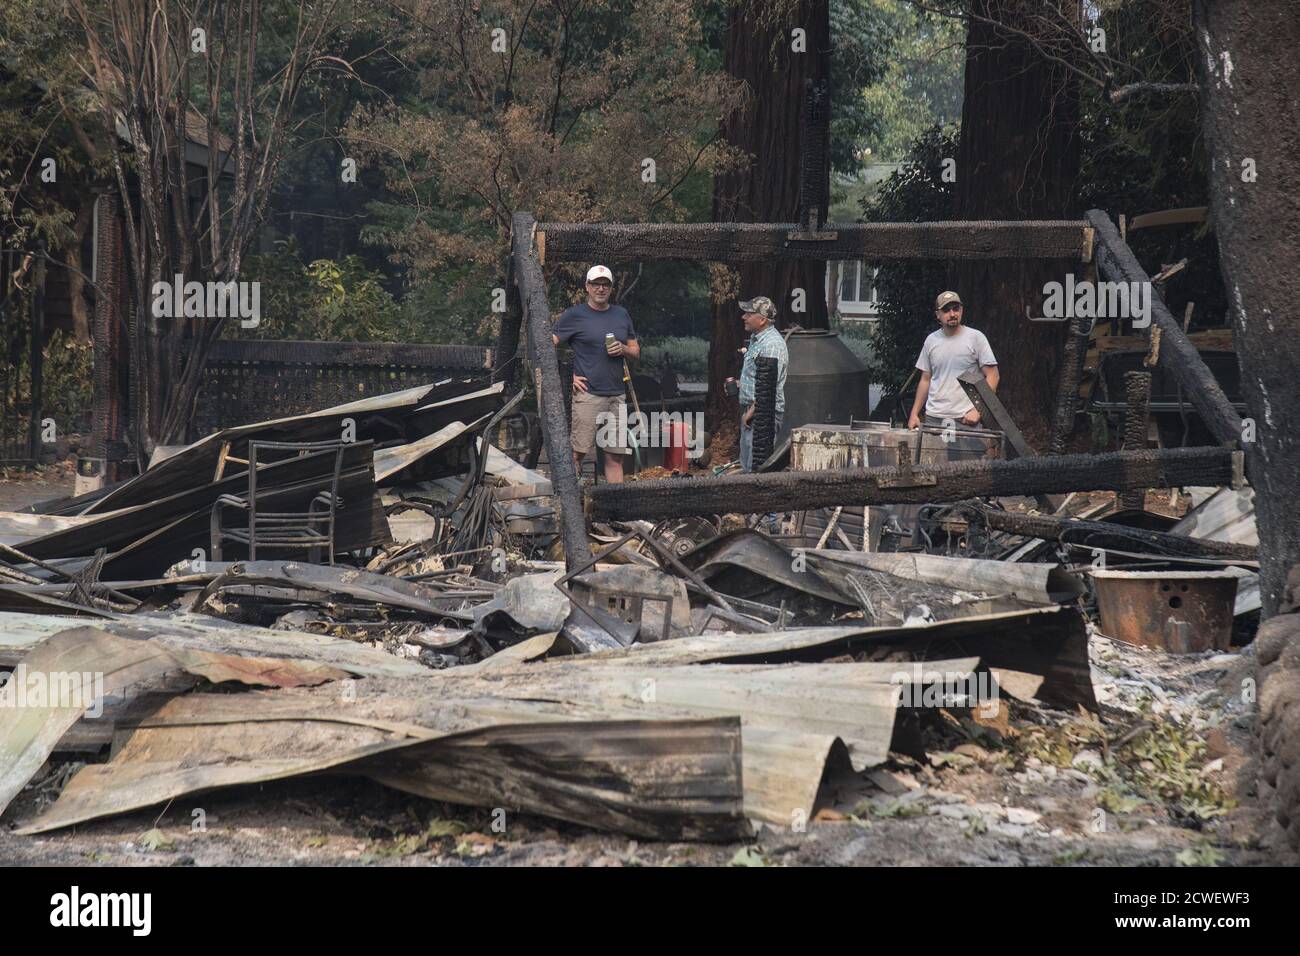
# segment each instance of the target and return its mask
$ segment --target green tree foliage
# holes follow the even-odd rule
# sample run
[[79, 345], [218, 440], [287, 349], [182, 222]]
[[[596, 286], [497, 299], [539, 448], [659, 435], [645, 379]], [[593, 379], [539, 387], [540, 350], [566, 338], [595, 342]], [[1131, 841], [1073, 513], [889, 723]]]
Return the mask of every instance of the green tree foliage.
[[934, 123], [956, 122], [960, 117], [963, 91], [965, 27], [961, 19], [931, 13], [903, 0], [864, 0], [861, 16], [873, 24], [873, 32], [888, 44], [882, 76], [867, 86], [852, 108], [872, 117], [873, 122], [859, 142], [868, 162], [903, 162], [916, 139]]
[[911, 46], [902, 17], [898, 16], [895, 0], [838, 0], [830, 3], [831, 34], [834, 47], [831, 63], [832, 112], [830, 157], [833, 171], [842, 174], [857, 173], [865, 161], [880, 161], [872, 146], [890, 135], [891, 114], [880, 108], [878, 90], [889, 83], [898, 69], [899, 57]]
[[[1130, 217], [1163, 209], [1209, 205], [1208, 183], [1197, 96], [1191, 93], [1151, 93], [1129, 96], [1117, 103], [1110, 102], [1104, 89], [1084, 84], [1080, 127], [1082, 162], [1079, 187], [1079, 209], [1097, 208]], [[1147, 82], [1177, 84], [1193, 80], [1195, 42], [1182, 0], [1125, 0], [1105, 4], [1095, 23], [1106, 32], [1107, 55], [1120, 62], [1116, 69], [1121, 75], [1143, 77]], [[1175, 315], [1182, 315], [1187, 302], [1195, 302], [1194, 326], [1225, 324], [1226, 301], [1213, 229], [1179, 226], [1129, 232], [1128, 242], [1150, 273], [1186, 257], [1189, 265], [1166, 285], [1162, 295]]]
[[[562, 0], [526, 5], [498, 0], [472, 4], [456, 0], [419, 0], [400, 4], [392, 22], [394, 54], [417, 71], [419, 96], [355, 114], [348, 130], [349, 142], [359, 153], [385, 170], [389, 189], [401, 199], [374, 209], [377, 221], [367, 237], [385, 244], [418, 283], [468, 265], [451, 292], [450, 310], [465, 306], [487, 316], [491, 289], [502, 284], [505, 243], [513, 213], [526, 208], [542, 220], [660, 221], [687, 218], [681, 192], [690, 191], [692, 175], [707, 186], [709, 172], [734, 158], [717, 141], [717, 118], [740, 103], [741, 90], [699, 57], [701, 29], [695, 6], [687, 0]], [[645, 160], [654, 162], [652, 179]]]
[[[89, 195], [92, 180], [107, 169], [100, 147], [93, 140], [95, 103], [80, 87], [82, 76], [72, 57], [74, 34], [64, 16], [50, 16], [45, 4], [32, 0], [0, 0], [0, 101], [6, 105], [0, 111], [0, 231], [8, 248], [33, 248], [38, 239], [53, 253], [76, 241], [74, 222], [78, 205]], [[55, 182], [42, 179], [44, 160], [54, 159]]]
[[275, 252], [250, 255], [246, 260], [244, 277], [261, 283], [261, 323], [254, 329], [240, 329], [237, 337], [246, 338], [343, 341], [426, 341], [423, 329], [383, 286], [383, 274], [368, 268], [358, 256], [350, 255], [338, 260], [320, 259], [303, 264], [292, 241], [281, 241]]
[[[924, 338], [937, 327], [933, 317], [933, 299], [944, 286], [947, 266], [942, 260], [891, 260], [880, 263], [876, 281], [879, 309], [871, 371], [875, 379], [891, 391], [900, 388], [911, 373]], [[882, 184], [874, 198], [863, 202], [864, 220], [875, 222], [915, 222], [953, 219], [954, 184], [942, 181], [942, 159], [956, 155], [957, 127], [936, 125], [925, 131], [913, 144], [907, 161]]]

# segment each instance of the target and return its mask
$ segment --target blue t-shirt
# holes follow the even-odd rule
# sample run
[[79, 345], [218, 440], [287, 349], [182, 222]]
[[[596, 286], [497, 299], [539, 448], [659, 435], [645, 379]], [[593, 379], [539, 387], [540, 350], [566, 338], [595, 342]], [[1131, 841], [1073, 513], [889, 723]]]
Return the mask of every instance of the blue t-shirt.
[[623, 379], [623, 358], [610, 356], [605, 348], [605, 334], [611, 332], [623, 344], [637, 337], [628, 312], [622, 306], [611, 304], [605, 311], [597, 311], [584, 302], [567, 308], [551, 330], [561, 344], [569, 344], [574, 354], [574, 373], [587, 379], [588, 388], [591, 394], [603, 396], [624, 395], [625, 391]]

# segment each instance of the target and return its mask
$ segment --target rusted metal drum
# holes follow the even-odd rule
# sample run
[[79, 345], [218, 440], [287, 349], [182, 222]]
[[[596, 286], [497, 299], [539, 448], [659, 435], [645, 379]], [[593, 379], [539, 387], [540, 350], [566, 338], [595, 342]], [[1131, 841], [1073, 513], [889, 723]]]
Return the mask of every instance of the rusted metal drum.
[[1230, 643], [1238, 576], [1226, 571], [1195, 572], [1175, 571], [1092, 571], [1102, 632], [1108, 637], [1131, 644], [1162, 649], [1175, 653], [1191, 653], [1210, 650], [1226, 650]]

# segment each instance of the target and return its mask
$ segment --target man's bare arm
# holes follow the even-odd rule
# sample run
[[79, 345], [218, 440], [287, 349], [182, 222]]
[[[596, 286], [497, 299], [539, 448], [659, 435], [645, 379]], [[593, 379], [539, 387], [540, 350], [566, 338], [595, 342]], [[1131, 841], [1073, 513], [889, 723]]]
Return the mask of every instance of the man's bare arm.
[[932, 377], [930, 372], [922, 372], [918, 386], [912, 410], [908, 423], [908, 428], [921, 428], [921, 411], [924, 407], [927, 399]]
[[994, 365], [985, 365], [981, 370], [988, 385], [993, 391], [997, 390], [1000, 380], [1000, 376], [998, 366]]

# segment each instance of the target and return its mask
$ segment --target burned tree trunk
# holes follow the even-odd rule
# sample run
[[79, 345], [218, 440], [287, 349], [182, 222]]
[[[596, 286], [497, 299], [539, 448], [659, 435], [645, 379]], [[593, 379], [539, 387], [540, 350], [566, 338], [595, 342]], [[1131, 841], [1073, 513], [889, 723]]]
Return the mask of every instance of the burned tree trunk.
[[1109, 453], [1101, 455], [1041, 456], [1011, 460], [976, 460], [925, 467], [906, 466], [729, 476], [688, 480], [653, 480], [598, 486], [587, 493], [587, 512], [596, 520], [657, 519], [676, 516], [774, 512], [842, 505], [918, 504], [971, 499], [981, 497], [1106, 490], [1122, 491], [1132, 488], [1236, 483], [1240, 478], [1240, 453], [1218, 447]]
[[1231, 305], [1242, 392], [1249, 413], [1240, 434], [1255, 495], [1261, 554], [1261, 594], [1265, 616], [1277, 613], [1288, 569], [1300, 562], [1300, 522], [1295, 519], [1296, 476], [1300, 474], [1300, 441], [1296, 440], [1293, 421], [1300, 404], [1300, 315], [1294, 305], [1300, 299], [1295, 230], [1300, 217], [1296, 186], [1300, 181], [1300, 157], [1293, 146], [1300, 135], [1300, 118], [1293, 104], [1300, 77], [1294, 53], [1300, 43], [1300, 10], [1289, 0], [1199, 0], [1194, 4], [1202, 102], [1213, 217], [1220, 250], [1220, 264]]
[[1210, 194], [1225, 286], [1229, 291], [1242, 390], [1249, 412], [1241, 435], [1254, 490], [1261, 559], [1260, 589], [1265, 621], [1258, 632], [1259, 690], [1259, 798], [1272, 809], [1292, 848], [1300, 848], [1300, 765], [1295, 744], [1300, 737], [1300, 666], [1295, 653], [1300, 641], [1300, 615], [1293, 613], [1300, 598], [1300, 574], [1291, 569], [1300, 561], [1300, 523], [1295, 518], [1295, 480], [1300, 471], [1300, 443], [1295, 439], [1293, 421], [1300, 404], [1300, 317], [1294, 305], [1300, 295], [1300, 270], [1296, 269], [1295, 226], [1300, 217], [1295, 184], [1300, 181], [1300, 158], [1293, 147], [1300, 130], [1294, 99], [1300, 76], [1294, 53], [1300, 43], [1300, 19], [1296, 3], [1285, 0], [1194, 0], [1193, 9], [1201, 87], [1201, 108], [1210, 176]]
[[[1048, 59], [1014, 30], [1001, 27], [1001, 22], [1020, 30], [1040, 16], [1041, 5], [1028, 0], [974, 0], [967, 34], [965, 88], [956, 172], [956, 218], [966, 220], [999, 219], [1058, 219], [1067, 217], [1079, 162], [1077, 77]], [[1001, 368], [1000, 396], [1033, 445], [1045, 447], [1068, 328], [1065, 323], [1028, 321], [1026, 314], [1041, 315], [1042, 285], [1081, 268], [1077, 260], [1050, 263], [1005, 259], [961, 263], [953, 269], [950, 285], [964, 298], [967, 322], [987, 335]]]
[[[729, 75], [745, 82], [750, 94], [747, 104], [724, 121], [721, 134], [727, 143], [753, 158], [748, 164], [715, 177], [712, 214], [713, 222], [797, 222], [800, 203], [800, 135], [805, 97], [805, 82], [829, 73], [830, 37], [828, 0], [763, 0], [730, 6], [724, 41], [724, 68]], [[794, 322], [809, 328], [828, 327], [824, 289], [825, 262], [816, 260], [793, 262], [749, 263], [738, 266], [738, 287], [720, 295], [715, 291], [711, 328], [708, 411], [713, 422], [737, 416], [736, 402], [723, 393], [723, 380], [738, 373], [744, 336], [735, 298], [767, 295], [778, 305], [781, 326]], [[795, 289], [802, 289], [806, 313], [791, 312]], [[792, 33], [796, 28], [805, 32], [796, 49]]]

